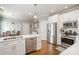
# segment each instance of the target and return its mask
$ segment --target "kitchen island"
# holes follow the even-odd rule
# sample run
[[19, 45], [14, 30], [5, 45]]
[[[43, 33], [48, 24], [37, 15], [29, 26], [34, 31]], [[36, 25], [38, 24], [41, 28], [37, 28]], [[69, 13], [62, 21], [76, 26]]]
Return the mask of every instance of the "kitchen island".
[[[13, 36], [9, 36], [9, 37], [0, 37], [0, 55], [23, 55], [27, 53], [27, 50], [31, 43], [29, 45], [27, 44], [28, 43], [27, 40], [30, 40], [31, 39], [31, 42], [33, 42], [36, 43], [36, 45], [34, 45], [34, 47], [32, 49], [34, 49], [34, 50], [39, 50], [41, 48], [41, 39], [40, 39], [40, 35], [37, 34], [21, 35], [20, 36], [14, 36], [14, 37]], [[34, 40], [32, 38], [34, 38], [36, 41], [34, 42]], [[29, 50], [31, 52], [31, 50]], [[33, 45], [33, 44], [32, 44]], [[28, 47], [27, 46], [28, 46]]]

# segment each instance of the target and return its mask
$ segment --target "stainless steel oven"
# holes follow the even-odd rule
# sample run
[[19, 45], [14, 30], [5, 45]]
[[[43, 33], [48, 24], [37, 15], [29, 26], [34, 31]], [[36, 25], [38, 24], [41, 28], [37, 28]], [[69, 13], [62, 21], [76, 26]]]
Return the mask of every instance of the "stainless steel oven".
[[61, 40], [61, 46], [65, 47], [65, 48], [69, 47], [75, 43], [76, 41], [75, 37], [62, 37]]

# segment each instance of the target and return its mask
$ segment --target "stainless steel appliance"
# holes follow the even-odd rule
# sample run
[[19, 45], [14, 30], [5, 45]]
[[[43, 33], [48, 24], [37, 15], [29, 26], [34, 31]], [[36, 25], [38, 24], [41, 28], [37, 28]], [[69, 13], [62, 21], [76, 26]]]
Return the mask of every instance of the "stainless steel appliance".
[[48, 42], [53, 44], [57, 44], [57, 22], [53, 22], [55, 23], [51, 23], [47, 24], [47, 40]]
[[37, 43], [37, 38], [33, 37], [34, 38], [30, 38], [26, 39], [25, 44], [26, 42], [26, 52], [27, 54], [31, 52], [36, 50], [37, 46], [35, 45], [37, 45], [36, 41]]
[[68, 21], [63, 23], [63, 27], [64, 27], [67, 28], [65, 27], [70, 28], [77, 28], [77, 21]]
[[56, 44], [57, 44], [57, 22], [53, 23], [53, 43]]
[[61, 40], [61, 46], [67, 48], [74, 44], [76, 42], [76, 38], [74, 37], [62, 37]]
[[50, 40], [51, 32], [51, 24], [47, 24], [47, 40], [50, 44]]

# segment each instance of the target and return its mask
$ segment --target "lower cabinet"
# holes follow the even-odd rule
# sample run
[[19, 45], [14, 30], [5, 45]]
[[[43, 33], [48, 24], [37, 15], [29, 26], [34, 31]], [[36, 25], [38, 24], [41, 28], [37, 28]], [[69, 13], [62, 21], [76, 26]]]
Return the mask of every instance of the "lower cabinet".
[[36, 50], [37, 44], [37, 38], [33, 38], [35, 37], [26, 39], [26, 53], [32, 52], [32, 51]]
[[41, 41], [39, 37], [38, 38], [36, 37], [31, 37], [33, 38], [22, 39], [18, 39], [10, 41], [0, 42], [0, 55], [23, 55], [27, 53], [31, 52], [35, 50], [39, 50], [41, 47]]
[[16, 43], [14, 47], [14, 51], [15, 53], [13, 54], [18, 55], [24, 55], [25, 53], [25, 40], [23, 39], [24, 40], [19, 40], [14, 43]]
[[0, 43], [0, 55], [10, 55], [14, 54], [12, 50], [12, 46], [8, 45], [8, 42], [7, 44], [3, 43]]
[[21, 55], [25, 54], [25, 40], [24, 39], [20, 40], [22, 39], [18, 40], [5, 42], [1, 42], [0, 45], [0, 55]]
[[12, 49], [12, 45], [11, 42], [1, 42], [0, 45], [0, 55], [13, 55], [14, 53]]

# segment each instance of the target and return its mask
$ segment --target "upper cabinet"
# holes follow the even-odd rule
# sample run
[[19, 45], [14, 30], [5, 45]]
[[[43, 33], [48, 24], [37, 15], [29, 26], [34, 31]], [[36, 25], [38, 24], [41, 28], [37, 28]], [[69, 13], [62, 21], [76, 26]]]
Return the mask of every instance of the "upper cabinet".
[[48, 22], [51, 23], [57, 22], [59, 18], [59, 15], [57, 14], [49, 17], [48, 18]]
[[63, 20], [64, 21], [69, 21], [78, 20], [79, 18], [79, 9], [77, 10], [75, 10], [61, 15], [61, 17]]
[[77, 25], [79, 29], [79, 8], [78, 10], [70, 11], [72, 12], [65, 13], [61, 15], [60, 14], [60, 18], [62, 19], [62, 22], [66, 22], [73, 21], [77, 21]]

